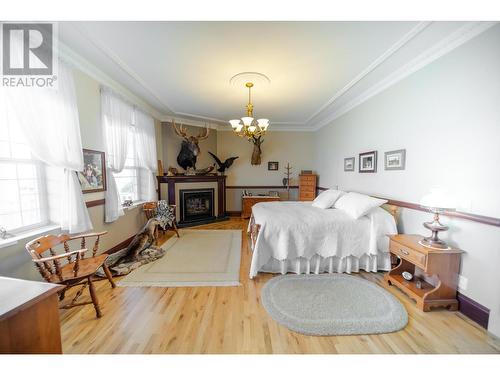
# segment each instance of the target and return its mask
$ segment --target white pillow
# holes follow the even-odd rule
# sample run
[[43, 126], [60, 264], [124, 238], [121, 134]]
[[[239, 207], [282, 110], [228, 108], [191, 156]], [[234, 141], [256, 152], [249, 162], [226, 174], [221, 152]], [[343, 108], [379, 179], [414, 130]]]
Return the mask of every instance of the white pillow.
[[324, 209], [331, 208], [334, 204], [344, 192], [339, 190], [330, 189], [325, 191], [324, 191], [317, 196], [314, 200], [312, 204], [312, 206]]
[[343, 211], [355, 220], [365, 215], [372, 209], [388, 202], [389, 201], [381, 199], [370, 197], [370, 196], [353, 192], [349, 192], [340, 197], [335, 203], [334, 207]]

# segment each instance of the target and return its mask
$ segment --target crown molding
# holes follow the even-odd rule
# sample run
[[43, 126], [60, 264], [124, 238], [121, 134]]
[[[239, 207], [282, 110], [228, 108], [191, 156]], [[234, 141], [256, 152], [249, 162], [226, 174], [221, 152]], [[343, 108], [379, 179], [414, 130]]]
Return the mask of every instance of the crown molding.
[[359, 105], [405, 78], [426, 66], [470, 40], [474, 38], [499, 22], [479, 22], [470, 22], [461, 27], [439, 42], [419, 55], [415, 58], [394, 72], [366, 90], [355, 98], [339, 108], [334, 110], [325, 118], [312, 126], [313, 130], [317, 130], [327, 125], [336, 119], [345, 114]]
[[144, 100], [132, 92], [120, 83], [115, 80], [99, 69], [93, 64], [78, 54], [60, 40], [58, 43], [58, 53], [60, 58], [71, 66], [86, 74], [100, 83], [110, 88], [147, 113], [157, 119], [160, 119], [165, 115], [159, 111]]
[[324, 111], [347, 92], [354, 86], [379, 66], [391, 57], [393, 54], [399, 50], [430, 25], [432, 22], [428, 21], [420, 22], [400, 39], [386, 50], [385, 52], [376, 59], [366, 68], [362, 71], [342, 88], [322, 106], [305, 121], [306, 124], [310, 124], [313, 119]]
[[90, 43], [102, 53], [111, 61], [115, 64], [126, 74], [135, 81], [155, 99], [159, 103], [162, 108], [163, 112], [170, 113], [175, 113], [171, 106], [167, 105], [151, 87], [131, 68], [120, 58], [107, 46], [102, 42], [90, 37], [87, 32], [80, 27], [74, 24], [71, 25], [77, 33], [78, 33], [86, 40]]

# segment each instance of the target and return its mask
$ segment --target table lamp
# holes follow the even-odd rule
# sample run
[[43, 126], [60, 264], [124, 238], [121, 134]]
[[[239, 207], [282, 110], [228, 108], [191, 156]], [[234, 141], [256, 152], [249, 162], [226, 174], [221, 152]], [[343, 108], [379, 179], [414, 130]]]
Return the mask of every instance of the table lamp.
[[420, 200], [420, 206], [435, 214], [432, 222], [425, 222], [423, 225], [432, 232], [431, 236], [423, 238], [420, 242], [421, 245], [433, 248], [444, 249], [448, 249], [447, 243], [437, 237], [439, 232], [448, 230], [448, 227], [440, 223], [439, 218], [440, 213], [447, 211], [455, 211], [455, 203], [453, 199], [445, 190], [438, 188], [434, 188]]

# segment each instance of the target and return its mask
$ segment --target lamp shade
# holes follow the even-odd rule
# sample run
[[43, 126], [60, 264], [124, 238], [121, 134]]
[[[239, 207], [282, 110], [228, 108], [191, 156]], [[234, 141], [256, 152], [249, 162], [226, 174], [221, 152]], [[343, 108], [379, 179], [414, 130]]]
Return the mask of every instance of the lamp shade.
[[265, 131], [268, 128], [269, 124], [269, 120], [267, 119], [258, 119], [257, 121], [260, 128]]
[[251, 117], [242, 117], [242, 119], [241, 119], [245, 126], [250, 126], [252, 123], [254, 119]]
[[236, 120], [230, 120], [229, 122], [231, 125], [233, 129], [237, 128], [240, 123], [240, 120], [238, 119], [234, 119]]
[[454, 197], [450, 194], [444, 189], [440, 188], [432, 188], [429, 193], [423, 196], [420, 201], [420, 206], [433, 210], [446, 211], [452, 211], [456, 209], [456, 203]]
[[250, 125], [248, 128], [249, 132], [253, 133], [254, 131], [255, 133], [256, 127], [255, 125], [254, 125]]

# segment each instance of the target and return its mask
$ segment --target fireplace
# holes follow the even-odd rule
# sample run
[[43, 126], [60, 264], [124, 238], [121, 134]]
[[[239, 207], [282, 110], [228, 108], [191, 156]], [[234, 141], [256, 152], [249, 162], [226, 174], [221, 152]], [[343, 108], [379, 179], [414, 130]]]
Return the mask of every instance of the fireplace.
[[179, 226], [186, 226], [194, 224], [199, 224], [212, 221], [215, 219], [214, 208], [214, 191], [213, 187], [208, 189], [182, 189], [179, 191], [180, 205], [180, 219]]

